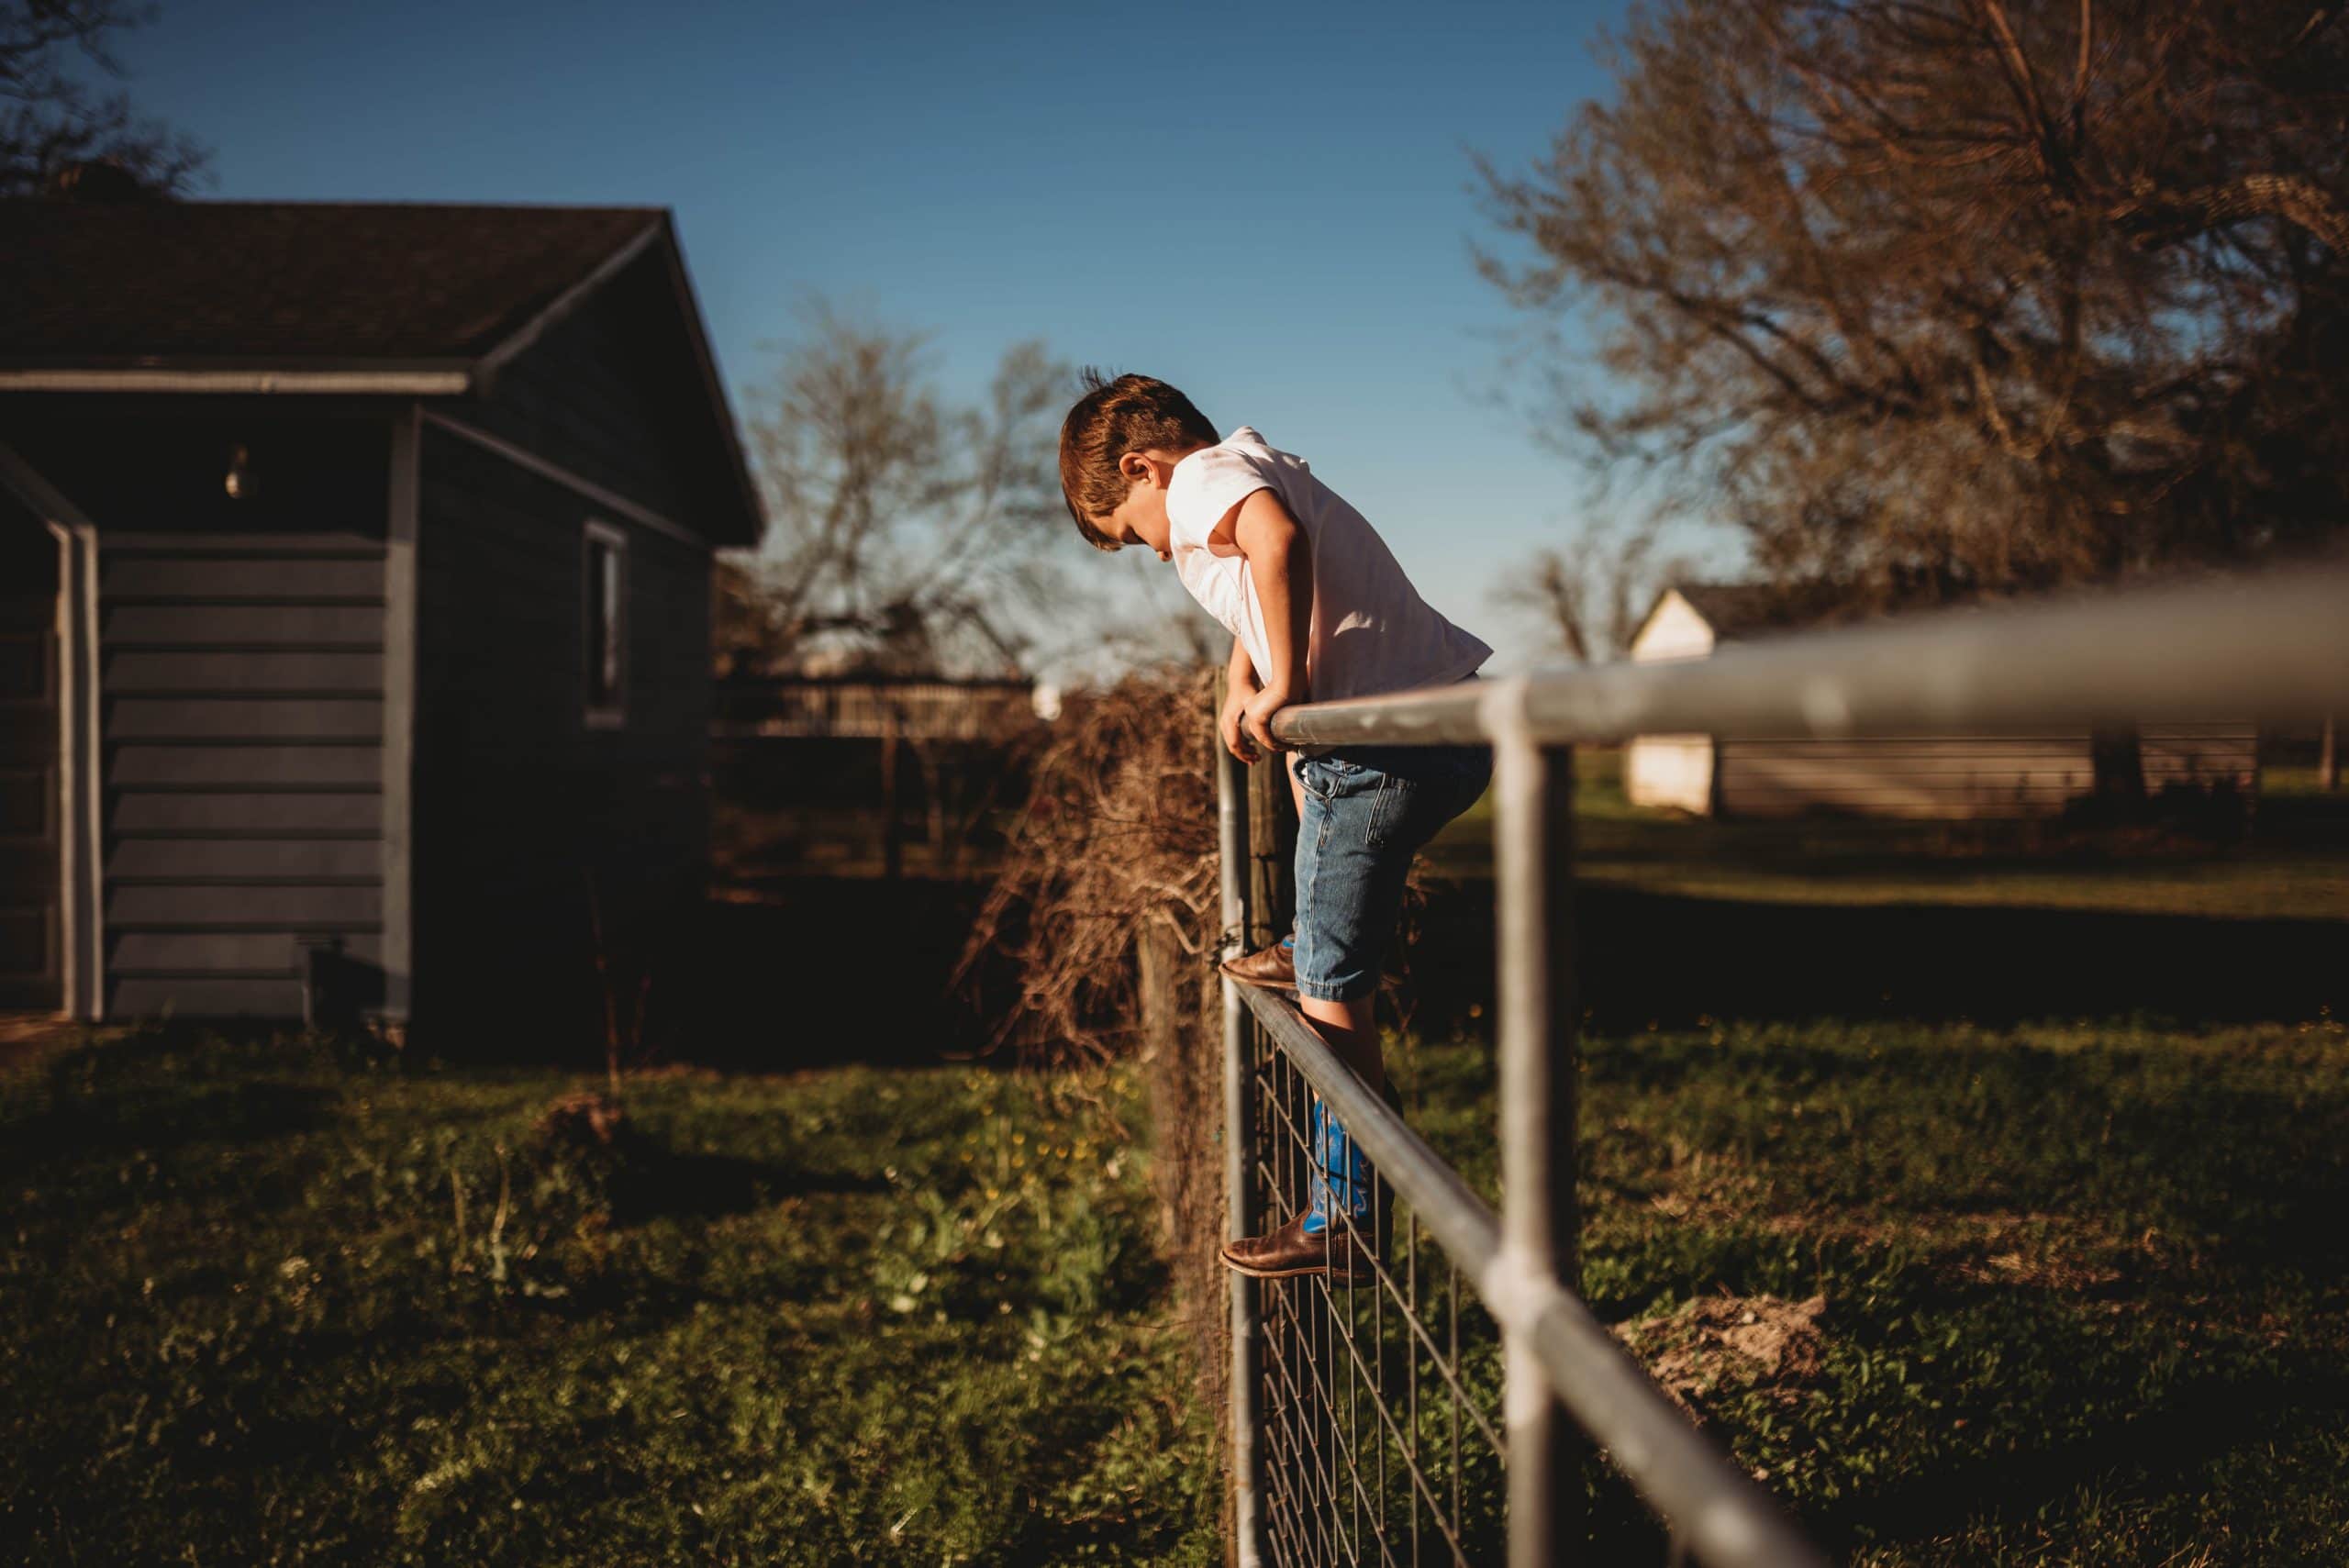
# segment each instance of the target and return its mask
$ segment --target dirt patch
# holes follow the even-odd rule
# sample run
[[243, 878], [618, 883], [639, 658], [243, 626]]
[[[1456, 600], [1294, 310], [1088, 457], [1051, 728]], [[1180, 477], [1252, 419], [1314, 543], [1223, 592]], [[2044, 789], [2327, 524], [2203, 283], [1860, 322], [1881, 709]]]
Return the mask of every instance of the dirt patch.
[[2061, 1251], [2031, 1251], [2016, 1249], [1992, 1254], [1959, 1264], [1956, 1271], [1959, 1278], [1975, 1284], [2010, 1284], [2066, 1293], [2086, 1293], [2110, 1289], [2124, 1278], [2121, 1270]]
[[1928, 1251], [1947, 1280], [1967, 1285], [2010, 1285], [2076, 1294], [2106, 1292], [2124, 1285], [2133, 1272], [2165, 1266], [2157, 1231], [2132, 1243], [2093, 1219], [2032, 1211], [1991, 1211], [1945, 1214], [1877, 1211], [1853, 1213], [1807, 1211], [1770, 1216], [1762, 1223], [1771, 1232], [1864, 1248], [1910, 1247]]
[[1820, 1323], [1829, 1305], [1823, 1294], [1796, 1303], [1769, 1295], [1737, 1296], [1724, 1294], [1698, 1298], [1671, 1315], [1617, 1325], [1614, 1330], [1675, 1401], [1693, 1414], [1700, 1414], [1705, 1401], [1720, 1394], [1762, 1389], [1789, 1397], [1820, 1373], [1824, 1344]]

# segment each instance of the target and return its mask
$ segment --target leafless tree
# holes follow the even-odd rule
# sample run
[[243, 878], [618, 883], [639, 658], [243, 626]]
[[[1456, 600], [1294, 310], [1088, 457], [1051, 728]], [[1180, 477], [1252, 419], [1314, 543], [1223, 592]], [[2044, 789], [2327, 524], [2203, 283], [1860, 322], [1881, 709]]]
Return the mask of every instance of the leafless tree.
[[1033, 641], [1032, 627], [1051, 606], [1055, 575], [1045, 552], [1064, 530], [1056, 469], [1057, 428], [1074, 378], [1035, 341], [1006, 351], [981, 404], [950, 406], [928, 381], [922, 336], [856, 320], [818, 304], [808, 310], [804, 336], [786, 349], [773, 384], [747, 426], [770, 519], [766, 550], [743, 565], [751, 577], [733, 630], [773, 659], [835, 647], [866, 668], [996, 673], [1019, 668]]
[[2339, 529], [2349, 509], [2349, 54], [2333, 0], [1659, 0], [1610, 44], [1620, 95], [1585, 107], [1523, 172], [1482, 165], [1490, 208], [1505, 238], [1479, 259], [1487, 276], [1551, 328], [1532, 354], [1555, 430], [1605, 464], [1639, 464], [1745, 532], [1759, 567], [1780, 580], [1834, 580], [1867, 602], [1938, 598], [2113, 576], [2172, 562], [2238, 559]]
[[1543, 550], [1511, 573], [1494, 596], [1503, 606], [1531, 615], [1543, 625], [1558, 649], [1583, 664], [1623, 657], [1649, 603], [1660, 587], [1687, 570], [1680, 558], [1656, 559], [1657, 531], [1653, 526], [1588, 528], [1564, 547]]
[[781, 670], [788, 664], [796, 646], [793, 629], [783, 623], [771, 581], [772, 565], [763, 568], [757, 557], [747, 552], [725, 552], [715, 558], [712, 583], [712, 645], [714, 672], [721, 677]]
[[70, 68], [76, 56], [105, 78], [120, 79], [125, 71], [110, 46], [113, 36], [153, 19], [153, 7], [121, 4], [118, 0], [0, 0], [0, 197], [50, 192], [73, 165], [108, 165], [148, 192], [165, 195], [184, 193], [208, 171], [209, 153], [190, 139], [134, 114], [127, 94], [97, 94]]

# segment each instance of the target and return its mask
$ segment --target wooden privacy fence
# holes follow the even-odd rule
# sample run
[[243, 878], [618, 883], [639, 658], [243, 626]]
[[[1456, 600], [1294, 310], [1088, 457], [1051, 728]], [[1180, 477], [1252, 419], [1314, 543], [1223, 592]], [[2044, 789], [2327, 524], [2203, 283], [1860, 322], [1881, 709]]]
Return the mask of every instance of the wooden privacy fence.
[[[1576, 1022], [1572, 903], [1572, 744], [1657, 733], [1766, 738], [1986, 732], [2013, 726], [2315, 719], [2349, 708], [2349, 566], [2326, 566], [2057, 605], [1935, 615], [1742, 647], [1687, 663], [1622, 664], [1292, 708], [1275, 717], [1275, 734], [1295, 746], [1478, 744], [1495, 751], [1498, 1107], [1502, 1207], [1498, 1214], [1335, 1056], [1288, 999], [1223, 982], [1226, 1223], [1232, 1239], [1253, 1234], [1302, 1205], [1313, 1150], [1310, 1101], [1320, 1099], [1365, 1151], [1379, 1174], [1365, 1246], [1390, 1231], [1370, 1283], [1230, 1278], [1230, 1425], [1241, 1563], [1477, 1563], [1552, 1564], [1582, 1557], [1583, 1445], [1593, 1444], [1660, 1516], [1669, 1560], [1758, 1568], [1823, 1561], [1769, 1496], [1687, 1419], [1588, 1310], [1578, 1295], [1575, 1114]], [[1218, 757], [1224, 946], [1229, 954], [1273, 939], [1284, 919], [1278, 772]], [[1499, 1337], [1498, 1377], [1478, 1340], [1486, 1324]]]

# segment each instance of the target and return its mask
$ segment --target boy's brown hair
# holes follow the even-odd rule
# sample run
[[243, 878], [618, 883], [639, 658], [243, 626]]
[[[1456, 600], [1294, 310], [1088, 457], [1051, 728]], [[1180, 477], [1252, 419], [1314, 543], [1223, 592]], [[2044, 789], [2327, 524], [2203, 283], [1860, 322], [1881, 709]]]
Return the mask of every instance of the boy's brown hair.
[[1131, 484], [1118, 469], [1126, 452], [1152, 450], [1185, 451], [1216, 444], [1219, 438], [1212, 426], [1183, 393], [1165, 383], [1135, 373], [1110, 378], [1088, 366], [1080, 376], [1087, 391], [1068, 413], [1060, 439], [1060, 467], [1064, 497], [1080, 535], [1097, 549], [1115, 551], [1121, 544], [1103, 534], [1090, 519], [1113, 512], [1127, 497]]

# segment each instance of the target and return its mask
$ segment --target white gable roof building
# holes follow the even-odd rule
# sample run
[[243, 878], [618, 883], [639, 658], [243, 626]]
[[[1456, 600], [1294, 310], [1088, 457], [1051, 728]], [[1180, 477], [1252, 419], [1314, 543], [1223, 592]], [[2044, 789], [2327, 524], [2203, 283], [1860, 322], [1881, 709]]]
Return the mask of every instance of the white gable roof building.
[[[2050, 729], [1993, 735], [1944, 733], [1864, 739], [1797, 736], [1725, 740], [1705, 733], [1636, 737], [1625, 749], [1624, 786], [1630, 804], [1718, 816], [1781, 817], [1809, 813], [1928, 818], [2051, 815], [2094, 788], [2091, 739], [2085, 729]], [[1723, 644], [1797, 628], [1816, 617], [1787, 608], [1787, 600], [1759, 584], [1687, 584], [1665, 588], [1631, 641], [1628, 654], [1636, 662], [1709, 657]], [[2148, 794], [2176, 784], [2256, 791], [2256, 728], [2247, 721], [2143, 728], [2138, 751]]]

